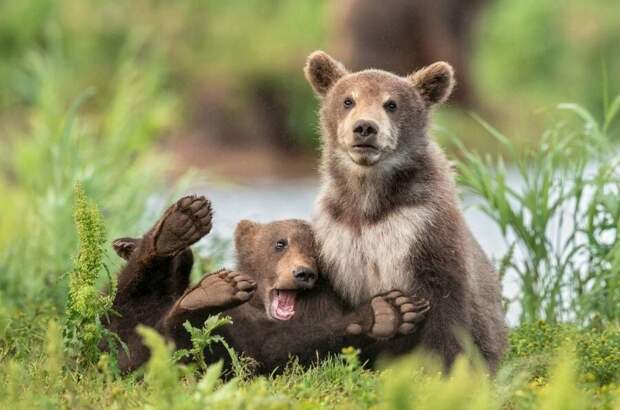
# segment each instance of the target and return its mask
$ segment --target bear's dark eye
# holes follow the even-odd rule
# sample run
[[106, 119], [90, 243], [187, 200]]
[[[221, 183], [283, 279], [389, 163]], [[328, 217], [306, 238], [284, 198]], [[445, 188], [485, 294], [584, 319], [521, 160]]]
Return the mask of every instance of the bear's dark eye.
[[284, 250], [287, 246], [288, 245], [288, 241], [285, 239], [280, 239], [282, 240], [278, 240], [275, 245], [275, 249], [278, 251]]
[[348, 97], [344, 99], [343, 104], [346, 109], [352, 108], [354, 105], [355, 104], [352, 98]]
[[390, 100], [384, 104], [384, 108], [388, 111], [391, 112], [395, 112], [397, 108], [397, 104], [394, 101]]

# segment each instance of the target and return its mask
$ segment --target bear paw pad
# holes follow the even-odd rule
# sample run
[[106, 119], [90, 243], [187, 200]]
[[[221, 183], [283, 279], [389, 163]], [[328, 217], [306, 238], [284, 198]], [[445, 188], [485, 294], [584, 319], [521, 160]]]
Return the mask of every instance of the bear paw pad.
[[212, 209], [210, 201], [203, 196], [190, 195], [180, 199], [167, 210], [155, 226], [152, 232], [153, 244], [155, 254], [162, 256], [171, 256], [190, 246], [209, 233], [212, 227]]
[[231, 308], [246, 302], [251, 298], [256, 288], [256, 282], [248, 275], [227, 270], [222, 270], [206, 276], [193, 288], [184, 295], [180, 302], [180, 307], [189, 310], [193, 310], [207, 308]]
[[395, 336], [399, 334], [403, 335], [412, 333], [415, 329], [417, 324], [424, 318], [426, 313], [430, 308], [429, 302], [425, 299], [406, 296], [401, 292], [396, 290], [383, 295], [378, 296], [372, 299], [371, 306], [373, 314], [373, 322], [368, 335], [376, 339], [387, 339]]

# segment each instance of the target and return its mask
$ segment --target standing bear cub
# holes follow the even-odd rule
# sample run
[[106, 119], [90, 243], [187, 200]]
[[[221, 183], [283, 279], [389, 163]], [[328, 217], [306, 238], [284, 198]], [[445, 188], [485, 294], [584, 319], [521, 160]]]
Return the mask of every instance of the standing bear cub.
[[[321, 266], [334, 290], [353, 307], [365, 303], [373, 296], [394, 289], [427, 298], [432, 306], [422, 327], [412, 335], [381, 344], [381, 349], [399, 353], [421, 346], [438, 352], [448, 367], [462, 348], [454, 330], [466, 331], [486, 359], [491, 370], [495, 369], [505, 347], [506, 331], [502, 308], [499, 277], [467, 227], [461, 212], [449, 163], [438, 145], [429, 138], [427, 131], [431, 107], [448, 99], [454, 85], [453, 70], [447, 63], [438, 62], [404, 77], [373, 69], [350, 73], [339, 62], [318, 50], [309, 56], [305, 69], [306, 77], [321, 101], [320, 118], [322, 137], [322, 189], [318, 199], [313, 224], [319, 247]], [[371, 360], [375, 352], [367, 351]]]
[[[189, 196], [178, 200], [142, 238], [121, 238], [112, 243], [118, 254], [128, 262], [119, 274], [118, 289], [113, 308], [119, 315], [111, 317], [108, 325], [128, 347], [128, 352], [120, 352], [119, 363], [124, 373], [137, 368], [148, 359], [149, 353], [135, 329], [138, 324], [154, 327], [181, 348], [191, 347], [191, 340], [182, 323], [189, 321], [194, 327], [201, 327], [209, 316], [219, 313], [232, 317], [233, 323], [218, 330], [234, 349], [256, 360], [262, 373], [270, 373], [285, 366], [291, 356], [297, 357], [301, 364], [308, 364], [320, 357], [337, 352], [349, 345], [364, 348], [382, 340], [413, 332], [429, 308], [426, 300], [409, 298], [397, 290], [375, 297], [353, 310], [347, 309], [319, 275], [314, 235], [310, 226], [302, 220], [286, 220], [263, 224], [247, 221], [240, 222], [235, 233], [235, 245], [238, 256], [238, 267], [236, 271], [221, 270], [204, 276], [195, 286], [189, 286], [189, 277], [193, 261], [190, 246], [210, 231], [212, 215], [210, 202], [203, 197]], [[229, 355], [222, 345], [204, 353], [209, 362], [222, 359], [228, 362]]]

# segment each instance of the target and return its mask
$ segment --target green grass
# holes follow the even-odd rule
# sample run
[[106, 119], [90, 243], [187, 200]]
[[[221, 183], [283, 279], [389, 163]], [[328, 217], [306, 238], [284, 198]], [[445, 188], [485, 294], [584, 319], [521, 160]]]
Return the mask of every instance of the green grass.
[[552, 322], [566, 320], [587, 324], [594, 322], [617, 323], [620, 318], [620, 288], [618, 280], [620, 269], [619, 237], [620, 233], [620, 157], [614, 144], [615, 134], [610, 131], [620, 110], [620, 95], [608, 105], [601, 121], [578, 104], [561, 104], [558, 109], [570, 112], [572, 116], [548, 128], [539, 138], [539, 145], [535, 148], [518, 151], [511, 139], [480, 118], [475, 117], [483, 128], [503, 146], [508, 158], [482, 156], [465, 148], [457, 138], [453, 138], [463, 157], [456, 165], [460, 184], [481, 200], [480, 208], [499, 229], [509, 250], [500, 262], [502, 277], [517, 278], [520, 290], [515, 300], [507, 301], [519, 307], [521, 323], [530, 323], [540, 319]]
[[[360, 368], [355, 352], [350, 350], [305, 371], [293, 362], [280, 376], [237, 378], [224, 382], [219, 379], [220, 365], [210, 365], [204, 373], [195, 373], [193, 369], [174, 364], [171, 349], [156, 332], [148, 329], [141, 330], [154, 355], [146, 366], [143, 379], [132, 376], [118, 379], [110, 368], [108, 357], [104, 355], [98, 364], [77, 371], [68, 369], [62, 346], [62, 337], [58, 323], [51, 321], [47, 328], [46, 335], [41, 342], [46, 348], [24, 361], [13, 359], [1, 361], [0, 406], [12, 408], [163, 408], [255, 408], [294, 409], [323, 408], [440, 409], [484, 409], [517, 408], [563, 409], [612, 408], [611, 403], [619, 404], [618, 373], [613, 380], [599, 379], [582, 367], [593, 363], [591, 357], [583, 355], [583, 346], [579, 344], [576, 349], [566, 340], [580, 331], [571, 328], [564, 329], [564, 338], [541, 341], [539, 333], [558, 332], [556, 328], [540, 325], [517, 334], [525, 343], [537, 343], [534, 353], [544, 354], [545, 364], [535, 372], [530, 362], [520, 362], [521, 348], [514, 349], [495, 380], [491, 379], [474, 357], [459, 359], [450, 375], [442, 375], [437, 364], [426, 355], [413, 355], [392, 363], [380, 371], [368, 371]], [[620, 353], [616, 345], [614, 356], [607, 357], [608, 363], [619, 363]], [[617, 342], [620, 332], [617, 328], [613, 331]], [[590, 338], [583, 332], [582, 340]]]

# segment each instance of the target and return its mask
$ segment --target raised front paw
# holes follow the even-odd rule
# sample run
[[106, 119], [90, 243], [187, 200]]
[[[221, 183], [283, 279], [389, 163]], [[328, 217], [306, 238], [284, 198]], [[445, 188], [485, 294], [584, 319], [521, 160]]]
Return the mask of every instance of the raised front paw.
[[180, 300], [179, 305], [182, 309], [189, 310], [194, 310], [208, 308], [217, 308], [228, 309], [246, 302], [251, 298], [256, 288], [256, 282], [249, 276], [242, 273], [225, 270], [220, 270], [218, 272], [205, 276], [199, 283], [184, 294]]
[[166, 210], [164, 214], [156, 224], [150, 233], [153, 249], [155, 254], [161, 256], [171, 256], [190, 246], [209, 233], [212, 227], [212, 209], [210, 201], [203, 196], [190, 195], [182, 198]]
[[406, 296], [402, 292], [394, 290], [386, 294], [377, 296], [372, 299], [370, 303], [370, 317], [366, 318], [360, 323], [352, 323], [347, 328], [347, 333], [354, 335], [364, 334], [376, 339], [389, 339], [399, 334], [403, 335], [413, 333], [417, 324], [424, 318], [426, 313], [430, 308], [430, 304], [426, 299]]

